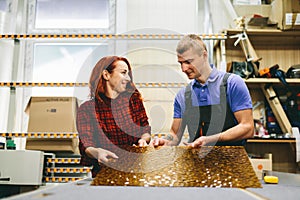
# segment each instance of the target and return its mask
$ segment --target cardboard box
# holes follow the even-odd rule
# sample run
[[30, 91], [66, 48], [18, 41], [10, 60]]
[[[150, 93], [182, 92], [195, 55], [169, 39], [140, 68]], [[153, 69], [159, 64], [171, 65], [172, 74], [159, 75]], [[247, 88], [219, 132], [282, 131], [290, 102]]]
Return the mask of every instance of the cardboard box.
[[78, 143], [79, 145], [79, 139], [77, 138], [27, 138], [26, 143], [26, 149], [29, 150], [38, 150], [48, 152], [71, 152], [77, 154], [79, 154]]
[[[270, 23], [269, 18], [271, 11], [271, 5], [235, 5], [234, 8], [236, 12], [239, 17], [244, 17], [247, 30], [248, 29], [276, 29], [276, 23], [275, 25]], [[255, 15], [259, 15], [263, 17], [258, 17], [254, 18]], [[256, 22], [256, 24], [250, 23], [252, 22]]]
[[[54, 132], [58, 133], [63, 132], [77, 132], [76, 125], [76, 114], [78, 105], [76, 97], [31, 97], [26, 107], [25, 111], [29, 116], [28, 128], [27, 132]], [[27, 138], [26, 143], [26, 149], [30, 150], [53, 151], [60, 151], [77, 152], [78, 146], [78, 138]]]
[[261, 4], [261, 0], [233, 0], [233, 5], [260, 5]]
[[76, 113], [78, 105], [76, 97], [31, 97], [26, 107], [25, 111], [29, 116], [28, 128], [27, 132], [77, 132], [76, 125]]
[[278, 23], [278, 27], [282, 30], [300, 29], [300, 1], [298, 0], [274, 0], [271, 5], [272, 5], [271, 11], [269, 19], [274, 22]]
[[262, 178], [262, 171], [265, 170], [272, 170], [272, 154], [267, 154], [263, 157], [265, 158], [250, 158], [250, 161], [257, 176], [260, 181]]
[[253, 17], [254, 14], [263, 16], [264, 17], [269, 17], [271, 10], [271, 5], [235, 5], [234, 8], [238, 16], [243, 17], [249, 18]]

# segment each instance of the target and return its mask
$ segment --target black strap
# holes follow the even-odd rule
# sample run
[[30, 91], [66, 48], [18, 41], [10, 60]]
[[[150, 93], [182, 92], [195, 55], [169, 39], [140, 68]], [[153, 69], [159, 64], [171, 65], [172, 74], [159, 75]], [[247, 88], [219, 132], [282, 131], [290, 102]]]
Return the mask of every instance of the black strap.
[[187, 109], [188, 108], [192, 107], [191, 95], [191, 91], [192, 83], [191, 81], [186, 87], [185, 92], [185, 103], [186, 107], [185, 112]]
[[222, 106], [224, 106], [223, 104], [225, 103], [225, 107], [226, 105], [227, 99], [226, 101], [227, 93], [227, 81], [229, 77], [232, 74], [228, 73], [225, 73], [223, 78], [222, 83], [220, 86], [220, 104], [221, 102]]
[[188, 117], [187, 115], [188, 111], [187, 113], [188, 108], [191, 108], [192, 107], [191, 94], [192, 81], [186, 86], [185, 91], [185, 95], [184, 93], [185, 99], [185, 110], [182, 117], [181, 130], [184, 131], [184, 130], [187, 125], [187, 121]]
[[[191, 82], [186, 86], [185, 93], [185, 103], [186, 107], [185, 111], [186, 113], [187, 109], [192, 107], [191, 92], [192, 82]], [[223, 78], [222, 83], [220, 87], [220, 99], [222, 99], [222, 97], [226, 97], [227, 95], [227, 81], [229, 77], [232, 74], [226, 72]]]
[[[183, 118], [181, 126], [183, 128], [180, 130], [184, 131], [184, 128], [187, 126], [188, 122], [188, 110], [192, 109], [192, 103], [191, 92], [192, 82], [191, 82], [186, 86], [185, 93], [185, 107], [186, 105], [185, 111], [183, 115]], [[222, 107], [222, 110], [226, 110], [227, 108], [227, 81], [229, 77], [232, 74], [228, 73], [225, 73], [223, 77], [222, 82], [220, 86], [220, 103]], [[198, 137], [199, 137], [199, 126], [197, 130], [193, 141]], [[226, 112], [224, 113], [225, 115], [222, 119], [226, 120], [225, 119], [226, 115]]]

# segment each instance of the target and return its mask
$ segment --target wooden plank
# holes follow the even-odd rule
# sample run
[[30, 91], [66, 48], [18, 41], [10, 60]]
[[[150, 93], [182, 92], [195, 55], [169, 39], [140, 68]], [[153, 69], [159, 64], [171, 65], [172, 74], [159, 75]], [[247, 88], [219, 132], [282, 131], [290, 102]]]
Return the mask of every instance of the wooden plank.
[[[277, 78], [248, 78], [250, 79], [245, 79], [245, 82], [248, 83], [254, 83], [252, 84], [259, 83], [271, 83], [282, 84], [280, 80]], [[296, 78], [287, 78], [286, 81], [290, 84], [296, 84], [300, 83], [300, 79]]]
[[261, 138], [263, 139], [257, 139], [253, 138], [251, 139], [247, 139], [247, 143], [296, 143], [296, 141], [295, 140], [285, 139], [267, 139]]
[[266, 85], [262, 83], [261, 88], [269, 104], [280, 127], [283, 133], [288, 133], [292, 134], [292, 128], [291, 124], [288, 119], [284, 110], [283, 109], [281, 104], [272, 86], [266, 87]]

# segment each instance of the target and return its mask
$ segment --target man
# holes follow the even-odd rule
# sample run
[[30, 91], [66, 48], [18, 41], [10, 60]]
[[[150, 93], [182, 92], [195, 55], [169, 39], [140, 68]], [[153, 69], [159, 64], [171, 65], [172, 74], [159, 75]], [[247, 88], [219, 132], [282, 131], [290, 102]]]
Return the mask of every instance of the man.
[[183, 88], [177, 93], [174, 103], [174, 113], [172, 126], [169, 134], [162, 138], [157, 138], [153, 140], [151, 144], [155, 146], [170, 145], [179, 145], [186, 125], [189, 132], [189, 142], [184, 144], [194, 147], [206, 145], [243, 145], [246, 139], [252, 137], [254, 133], [254, 125], [252, 111], [252, 103], [248, 88], [241, 77], [237, 75], [219, 71], [215, 67], [210, 65], [208, 59], [208, 53], [205, 45], [199, 36], [192, 34], [183, 37], [179, 42], [176, 50], [178, 59], [182, 70], [192, 81], [187, 87]]

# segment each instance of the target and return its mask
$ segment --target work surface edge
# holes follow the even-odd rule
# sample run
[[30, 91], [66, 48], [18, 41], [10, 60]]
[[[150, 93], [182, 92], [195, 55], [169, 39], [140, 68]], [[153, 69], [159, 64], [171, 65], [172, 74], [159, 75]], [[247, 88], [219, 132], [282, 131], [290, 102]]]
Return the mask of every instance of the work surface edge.
[[51, 187], [40, 187], [40, 189], [26, 193], [9, 197], [4, 199], [10, 200], [33, 199], [53, 200], [62, 199], [66, 200], [71, 199], [77, 199], [98, 198], [105, 199], [119, 199], [138, 200], [142, 199], [147, 200], [158, 198], [170, 199], [174, 200], [179, 199], [200, 199], [211, 199], [209, 200], [218, 199], [260, 199], [297, 199], [300, 192], [300, 186], [283, 185], [279, 184], [268, 184], [262, 183], [263, 188], [249, 188], [245, 189], [233, 188], [215, 188], [193, 187], [149, 187], [127, 186], [126, 187], [120, 186], [91, 186], [90, 184], [92, 180], [89, 178], [80, 181], [62, 184], [58, 184]]

